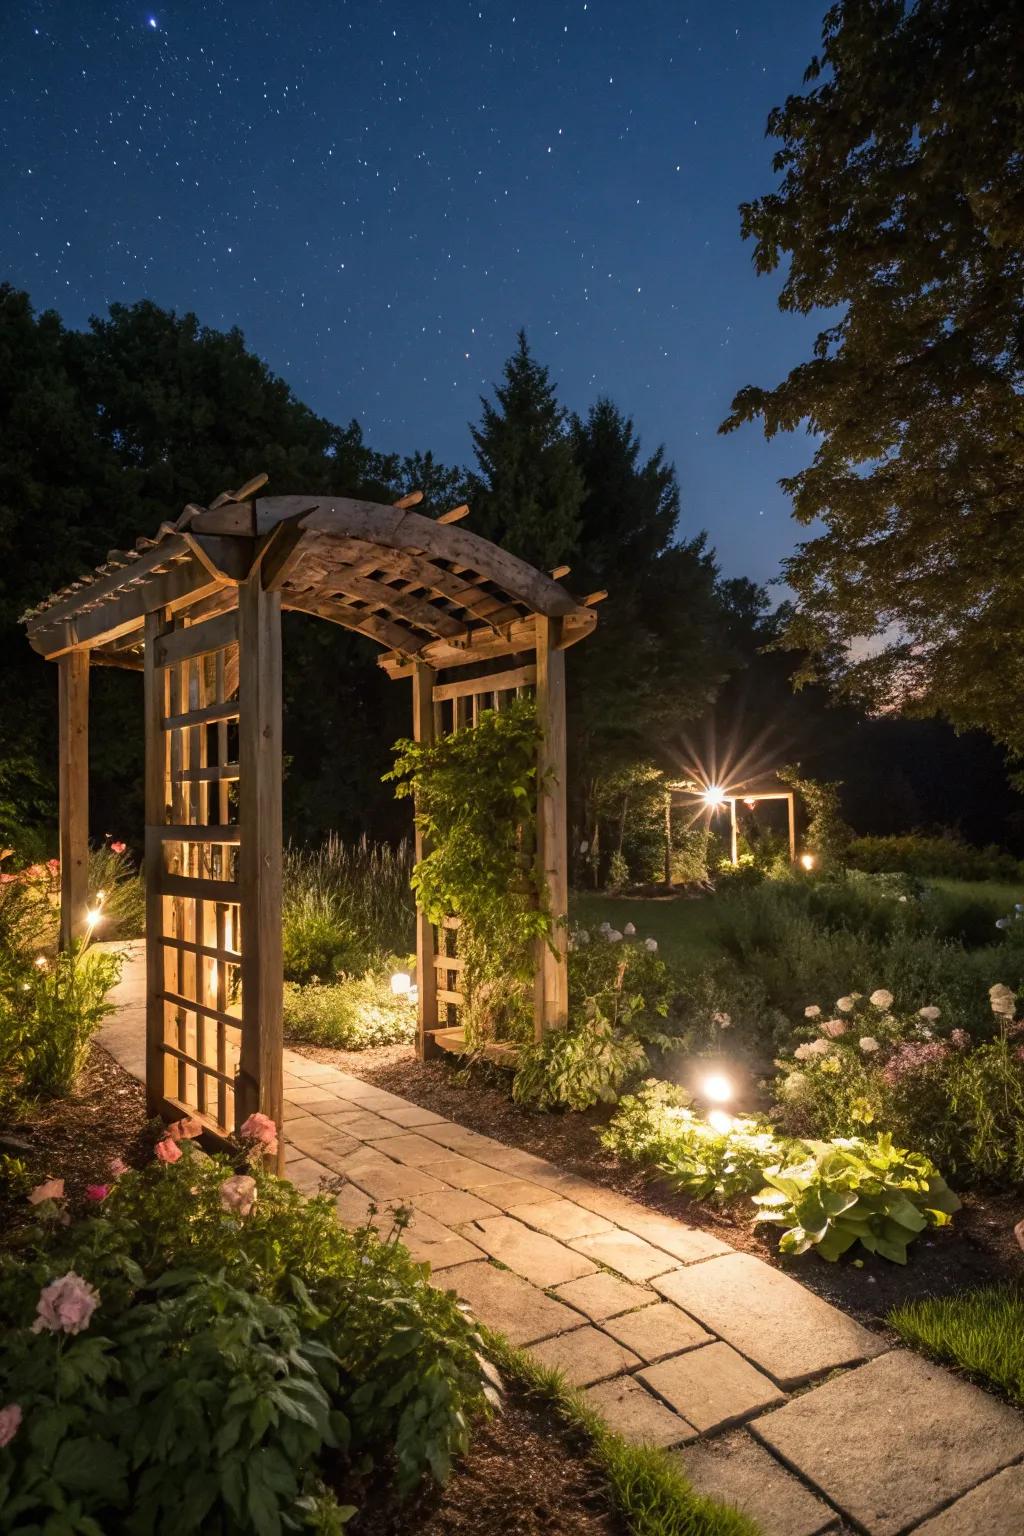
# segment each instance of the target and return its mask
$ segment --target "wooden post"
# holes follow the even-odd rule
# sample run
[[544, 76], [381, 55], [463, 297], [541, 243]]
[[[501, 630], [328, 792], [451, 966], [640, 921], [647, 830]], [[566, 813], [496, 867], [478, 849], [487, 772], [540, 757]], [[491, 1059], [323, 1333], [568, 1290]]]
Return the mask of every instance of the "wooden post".
[[730, 820], [731, 862], [734, 867], [738, 864], [738, 837], [736, 799], [733, 795], [729, 800], [730, 808]]
[[795, 796], [791, 791], [787, 796], [788, 818], [789, 850], [791, 863], [796, 863], [796, 837], [795, 814]]
[[[428, 1060], [440, 1053], [432, 1034], [438, 1027], [437, 976], [434, 962], [436, 953], [433, 926], [417, 901], [416, 936], [416, 975], [418, 994], [418, 1021], [417, 1054], [421, 1060]], [[434, 741], [436, 724], [433, 688], [436, 678], [436, 671], [424, 663], [415, 663], [412, 678], [412, 701], [413, 735], [417, 742], [428, 744]], [[415, 858], [418, 863], [425, 853], [423, 836], [418, 826], [415, 831]]]
[[239, 869], [242, 1024], [239, 1069], [235, 1096], [236, 1130], [253, 1110], [273, 1118], [279, 1129], [277, 1168], [283, 1172], [283, 1096], [282, 827], [282, 679], [280, 593], [264, 591], [259, 570], [239, 586], [238, 632], [239, 650]]
[[561, 621], [540, 615], [536, 616], [536, 702], [538, 723], [542, 734], [538, 760], [537, 859], [546, 885], [548, 905], [555, 923], [551, 944], [538, 941], [535, 993], [535, 1036], [538, 1040], [547, 1030], [565, 1027], [568, 1021], [567, 920], [568, 894], [565, 685], [565, 656], [560, 647]]
[[88, 891], [88, 803], [89, 781], [88, 748], [89, 682], [89, 655], [87, 651], [72, 651], [60, 657], [58, 663], [59, 705], [59, 846], [61, 873], [60, 945], [65, 950], [85, 932], [85, 914]]
[[166, 1095], [164, 1041], [165, 1018], [166, 954], [163, 942], [163, 899], [160, 893], [160, 865], [165, 851], [157, 829], [167, 821], [169, 793], [169, 735], [163, 724], [167, 709], [170, 670], [155, 665], [156, 640], [165, 621], [163, 613], [158, 611], [145, 615], [144, 692], [145, 776], [144, 780], [146, 937], [146, 1086], [147, 1112], [152, 1116], [160, 1115]]

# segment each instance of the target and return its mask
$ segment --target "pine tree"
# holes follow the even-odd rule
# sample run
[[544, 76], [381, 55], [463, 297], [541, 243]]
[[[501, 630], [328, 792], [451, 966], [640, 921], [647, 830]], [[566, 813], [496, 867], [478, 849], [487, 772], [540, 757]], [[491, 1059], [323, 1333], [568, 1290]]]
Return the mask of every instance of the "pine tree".
[[550, 569], [571, 557], [579, 531], [579, 515], [583, 489], [568, 430], [568, 413], [559, 403], [547, 369], [532, 357], [524, 330], [519, 331], [517, 348], [503, 368], [504, 383], [495, 387], [495, 404], [483, 398], [480, 426], [471, 428], [479, 470], [471, 485], [475, 529], [541, 569]]

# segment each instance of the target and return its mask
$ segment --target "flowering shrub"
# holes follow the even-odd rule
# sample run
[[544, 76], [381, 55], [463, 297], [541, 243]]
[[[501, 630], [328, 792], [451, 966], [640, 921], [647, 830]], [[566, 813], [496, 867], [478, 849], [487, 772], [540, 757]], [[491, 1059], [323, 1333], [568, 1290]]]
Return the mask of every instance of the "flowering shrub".
[[87, 948], [87, 943], [79, 942], [72, 949], [58, 953], [52, 960], [40, 955], [34, 965], [14, 964], [0, 995], [0, 1077], [5, 1085], [4, 1096], [59, 1097], [70, 1092], [81, 1069], [91, 1036], [113, 1008], [105, 999], [120, 974], [120, 956]]
[[416, 1010], [406, 995], [397, 997], [392, 992], [390, 978], [392, 971], [405, 968], [398, 960], [381, 970], [367, 971], [362, 977], [342, 977], [332, 982], [312, 981], [305, 987], [286, 982], [284, 992], [284, 1024], [289, 1037], [324, 1045], [356, 1050], [415, 1039], [416, 1030]]
[[[482, 1401], [477, 1337], [452, 1296], [434, 1289], [393, 1237], [381, 1239], [370, 1227], [352, 1234], [338, 1225], [330, 1197], [305, 1201], [291, 1185], [264, 1172], [257, 1157], [241, 1172], [226, 1156], [206, 1157], [188, 1137], [170, 1141], [179, 1158], [121, 1174], [89, 1218], [62, 1226], [59, 1191], [37, 1202], [42, 1222], [0, 1266], [0, 1313], [6, 1324], [0, 1359], [0, 1529], [278, 1532], [305, 1524], [338, 1531], [350, 1514], [323, 1488], [321, 1454], [332, 1449], [340, 1479], [375, 1463], [407, 1491], [429, 1470], [441, 1478], [466, 1442], [467, 1415]], [[266, 1128], [253, 1125], [252, 1147], [258, 1152]]]
[[946, 1225], [961, 1204], [926, 1156], [893, 1147], [891, 1135], [880, 1135], [872, 1143], [858, 1138], [795, 1147], [784, 1163], [763, 1170], [767, 1188], [753, 1198], [760, 1211], [757, 1220], [785, 1227], [779, 1251], [799, 1255], [813, 1247], [825, 1260], [834, 1261], [858, 1242], [868, 1251], [905, 1265], [908, 1244], [926, 1228]]
[[797, 1046], [790, 1057], [779, 1060], [784, 1075], [775, 1083], [783, 1127], [799, 1135], [850, 1136], [868, 1125], [890, 1131], [898, 1140], [917, 1146], [965, 1182], [1015, 1183], [1024, 1178], [1024, 1024], [1016, 1021], [1016, 997], [1011, 989], [999, 983], [990, 989], [991, 1015], [998, 1032], [994, 1039], [977, 1041], [960, 1027], [949, 1028], [941, 1009], [929, 1004], [908, 1015], [895, 1012], [891, 993], [879, 988], [868, 1000], [852, 995], [837, 1000], [834, 1018], [823, 1018], [817, 1004], [804, 1010], [813, 1037]]

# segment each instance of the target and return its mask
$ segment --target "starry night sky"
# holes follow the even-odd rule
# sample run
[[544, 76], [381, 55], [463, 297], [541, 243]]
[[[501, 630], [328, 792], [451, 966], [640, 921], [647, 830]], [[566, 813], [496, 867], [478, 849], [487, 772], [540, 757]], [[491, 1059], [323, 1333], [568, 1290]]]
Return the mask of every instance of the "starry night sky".
[[582, 410], [604, 392], [632, 414], [649, 450], [663, 441], [680, 472], [684, 532], [707, 527], [726, 573], [769, 579], [797, 534], [776, 479], [807, 461], [806, 436], [766, 445], [753, 427], [723, 439], [715, 431], [739, 385], [773, 382], [807, 353], [813, 322], [777, 313], [775, 280], [754, 277], [736, 206], [772, 186], [766, 114], [795, 90], [819, 39], [823, 0], [500, 0], [183, 0], [149, 9], [99, 0], [2, 0], [0, 21], [0, 274], [78, 327], [111, 302], [149, 297], [219, 328], [240, 325], [249, 343], [315, 410], [339, 422], [358, 417], [372, 447], [401, 452], [430, 448], [448, 461], [470, 461], [469, 429], [522, 324], [569, 407]]

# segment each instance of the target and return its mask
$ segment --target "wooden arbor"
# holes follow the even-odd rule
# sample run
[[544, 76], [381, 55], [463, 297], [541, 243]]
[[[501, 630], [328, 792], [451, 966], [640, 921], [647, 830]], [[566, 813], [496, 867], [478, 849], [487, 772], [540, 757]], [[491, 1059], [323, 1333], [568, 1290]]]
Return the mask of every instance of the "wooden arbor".
[[[87, 848], [89, 664], [127, 666], [144, 672], [147, 937], [147, 1088], [150, 1111], [170, 1118], [197, 1113], [212, 1132], [226, 1134], [257, 1109], [282, 1122], [281, 789], [281, 609], [312, 613], [372, 638], [386, 649], [378, 662], [392, 678], [411, 677], [413, 730], [418, 741], [474, 721], [479, 710], [523, 690], [535, 691], [543, 739], [536, 845], [552, 913], [562, 919], [567, 909], [564, 650], [590, 632], [597, 616], [550, 577], [456, 524], [465, 507], [436, 521], [410, 510], [418, 494], [393, 507], [332, 497], [294, 496], [244, 500], [251, 487], [206, 509], [193, 507], [130, 551], [112, 551], [104, 565], [24, 615], [31, 646], [58, 663], [60, 686], [60, 816], [63, 942], [83, 929]], [[421, 1054], [431, 1054], [457, 1025], [461, 1000], [455, 919], [437, 933], [420, 913], [417, 941]], [[558, 924], [556, 952], [537, 946], [535, 1020], [538, 1034], [567, 1021], [565, 927]]]
[[689, 780], [668, 785], [669, 800], [667, 804], [669, 816], [672, 792], [683, 791], [692, 802], [698, 802], [711, 813], [728, 804], [730, 817], [730, 861], [735, 867], [738, 863], [738, 829], [737, 806], [741, 801], [752, 809], [761, 801], [785, 801], [787, 806], [787, 826], [790, 863], [796, 863], [797, 856], [795, 792], [784, 786], [778, 777], [772, 777], [763, 781], [749, 782], [727, 788], [702, 787]]

